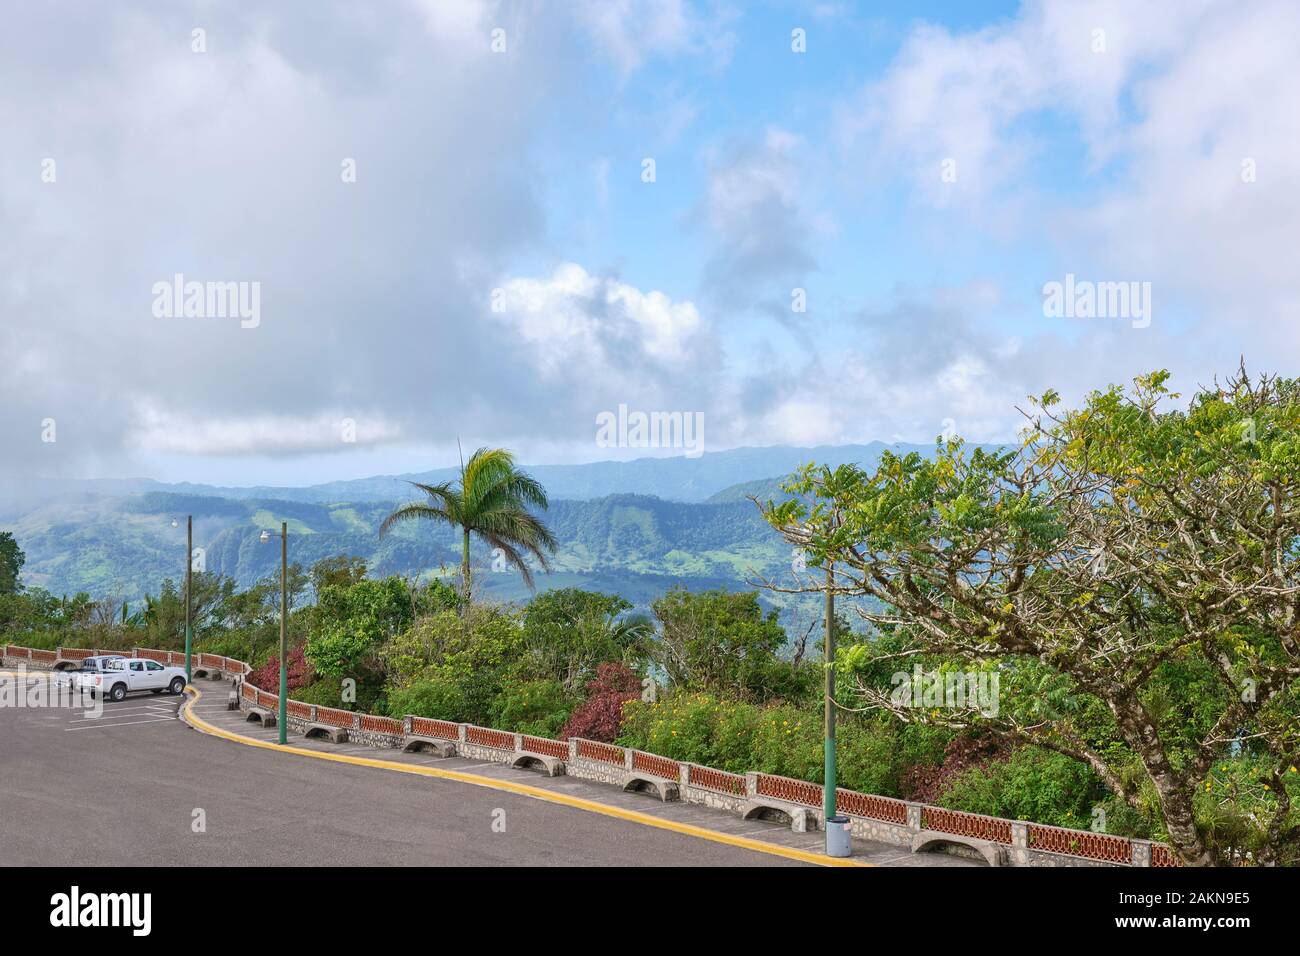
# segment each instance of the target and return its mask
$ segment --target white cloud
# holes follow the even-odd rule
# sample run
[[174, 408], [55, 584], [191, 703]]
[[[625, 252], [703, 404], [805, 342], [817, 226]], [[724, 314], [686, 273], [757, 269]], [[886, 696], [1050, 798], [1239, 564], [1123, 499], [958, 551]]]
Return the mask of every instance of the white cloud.
[[563, 263], [547, 278], [512, 278], [503, 284], [502, 310], [493, 316], [516, 331], [529, 348], [534, 364], [548, 377], [569, 377], [579, 370], [585, 375], [617, 374], [627, 366], [649, 361], [665, 367], [696, 363], [702, 343], [703, 324], [696, 306], [689, 301], [677, 302], [661, 291], [644, 292], [624, 282], [594, 276], [575, 263]]

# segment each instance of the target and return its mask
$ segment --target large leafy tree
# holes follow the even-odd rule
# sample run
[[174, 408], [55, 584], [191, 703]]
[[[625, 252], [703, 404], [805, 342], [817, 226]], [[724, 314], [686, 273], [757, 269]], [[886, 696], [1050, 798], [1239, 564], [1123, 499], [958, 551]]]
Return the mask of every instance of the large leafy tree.
[[19, 577], [21, 569], [25, 561], [25, 556], [11, 532], [0, 532], [0, 595], [10, 595], [18, 593], [21, 589]]
[[547, 552], [554, 552], [556, 542], [551, 532], [531, 510], [547, 508], [547, 496], [541, 484], [516, 467], [513, 455], [505, 449], [480, 448], [462, 465], [460, 481], [434, 484], [411, 483], [428, 497], [426, 501], [411, 503], [398, 508], [384, 520], [379, 533], [385, 534], [398, 524], [410, 520], [427, 520], [458, 528], [462, 535], [462, 590], [464, 602], [468, 605], [472, 591], [470, 548], [472, 535], [498, 550], [507, 563], [518, 570], [529, 588], [533, 587], [533, 576], [526, 559], [531, 555], [544, 570], [549, 570]]
[[805, 690], [802, 670], [777, 655], [788, 639], [775, 610], [764, 612], [756, 592], [732, 592], [721, 590], [694, 592], [675, 587], [654, 602], [651, 608], [660, 630], [660, 640], [653, 645], [654, 654], [673, 688], [719, 692], [757, 701], [776, 697], [797, 696]]
[[[859, 598], [864, 617], [911, 640], [893, 659], [916, 655], [969, 669], [997, 669], [1002, 679], [998, 712], [920, 707], [891, 693], [878, 679], [882, 668], [861, 667], [857, 690], [867, 705], [891, 709], [903, 719], [975, 727], [1087, 762], [1116, 794], [1137, 810], [1154, 809], [1177, 854], [1188, 864], [1216, 865], [1248, 851], [1257, 862], [1289, 862], [1300, 856], [1300, 821], [1292, 803], [1300, 791], [1297, 677], [1300, 673], [1300, 507], [1300, 382], [1247, 376], [1243, 369], [1222, 385], [1200, 389], [1186, 408], [1173, 406], [1164, 371], [1091, 395], [1082, 409], [1059, 412], [1052, 392], [1037, 400], [1020, 447], [996, 452], [969, 450], [958, 440], [940, 443], [935, 458], [884, 456], [876, 469], [807, 467], [790, 488], [807, 498], [765, 507], [765, 516], [788, 540], [835, 567], [833, 591]], [[868, 643], [853, 649], [860, 658], [888, 652]]]

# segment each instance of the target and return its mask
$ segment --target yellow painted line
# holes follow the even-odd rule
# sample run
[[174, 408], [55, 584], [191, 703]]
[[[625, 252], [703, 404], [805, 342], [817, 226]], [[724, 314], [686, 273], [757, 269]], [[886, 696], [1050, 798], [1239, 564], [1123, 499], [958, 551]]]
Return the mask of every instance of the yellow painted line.
[[191, 706], [203, 695], [197, 688], [190, 686], [186, 688], [195, 696], [184, 705], [183, 714], [186, 721], [200, 731], [245, 745], [319, 759], [449, 780], [520, 795], [740, 848], [818, 865], [858, 867], [874, 865], [845, 858], [833, 858], [820, 854], [724, 833], [693, 825], [665, 819], [520, 783], [458, 771], [372, 758], [324, 752], [263, 741], [228, 731], [211, 724], [191, 712]]

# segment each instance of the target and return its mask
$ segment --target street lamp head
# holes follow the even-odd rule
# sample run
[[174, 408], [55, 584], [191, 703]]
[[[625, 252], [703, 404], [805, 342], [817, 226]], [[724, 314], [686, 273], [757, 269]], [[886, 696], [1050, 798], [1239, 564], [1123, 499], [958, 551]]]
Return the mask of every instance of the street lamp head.
[[177, 519], [173, 518], [171, 522], [171, 526], [176, 529], [179, 525], [179, 524]]
[[269, 531], [263, 530], [260, 535], [260, 539], [261, 543], [266, 543], [270, 541], [270, 536]]

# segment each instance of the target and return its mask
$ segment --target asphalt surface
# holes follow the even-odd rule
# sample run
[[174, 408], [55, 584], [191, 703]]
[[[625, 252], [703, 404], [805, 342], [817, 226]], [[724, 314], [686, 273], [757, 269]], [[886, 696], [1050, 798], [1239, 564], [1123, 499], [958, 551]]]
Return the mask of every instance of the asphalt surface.
[[[251, 747], [199, 732], [179, 719], [180, 698], [148, 694], [104, 704], [102, 715], [93, 718], [78, 710], [0, 707], [0, 865], [287, 865], [310, 866], [405, 865], [440, 866], [802, 866], [803, 862], [485, 787]], [[493, 764], [296, 739], [296, 747], [437, 766], [524, 783], [781, 846], [818, 852], [822, 839], [819, 833], [795, 834], [775, 823], [740, 820], [732, 815], [563, 777], [552, 778]], [[196, 716], [229, 730], [271, 741], [276, 731], [248, 724], [224, 708], [228, 685], [196, 680], [204, 696], [194, 707]], [[967, 861], [939, 854], [908, 855], [905, 849], [855, 842], [855, 853], [885, 864], [970, 865]]]

